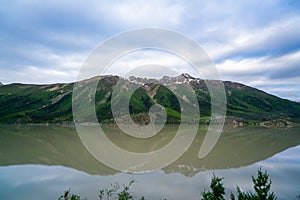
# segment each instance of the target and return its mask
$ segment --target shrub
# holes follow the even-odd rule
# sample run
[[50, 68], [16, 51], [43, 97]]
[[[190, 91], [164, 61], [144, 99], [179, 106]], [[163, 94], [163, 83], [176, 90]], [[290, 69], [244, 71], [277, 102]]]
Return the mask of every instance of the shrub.
[[69, 190], [64, 192], [64, 194], [59, 197], [58, 200], [82, 200], [79, 195], [73, 194], [70, 193], [70, 188]]
[[[254, 185], [253, 187], [255, 192], [242, 192], [239, 186], [237, 186], [237, 200], [276, 200], [277, 198], [274, 193], [270, 191], [272, 182], [269, 180], [269, 176], [266, 170], [264, 173], [261, 168], [259, 168], [257, 177], [252, 176], [252, 181]], [[130, 188], [134, 181], [132, 180], [126, 185], [121, 186], [117, 183], [113, 185], [112, 184], [110, 189], [100, 189], [98, 196], [100, 200], [134, 200], [133, 196], [130, 193]], [[211, 191], [202, 191], [202, 200], [225, 200], [225, 189], [222, 182], [223, 178], [218, 177], [213, 174], [210, 186]], [[59, 196], [58, 200], [83, 200], [80, 196], [75, 194], [71, 194], [69, 190], [64, 192], [64, 195]], [[235, 195], [231, 192], [230, 199], [235, 200]], [[145, 200], [145, 198], [141, 196], [140, 200]]]
[[[237, 200], [276, 200], [277, 198], [273, 192], [270, 192], [271, 186], [271, 180], [269, 180], [269, 176], [266, 171], [262, 172], [261, 168], [259, 168], [257, 177], [252, 176], [252, 181], [254, 185], [253, 187], [255, 192], [254, 193], [250, 192], [242, 192], [239, 186], [237, 186]], [[202, 192], [202, 194], [203, 200], [225, 200], [225, 189], [222, 182], [223, 178], [218, 177], [213, 174], [210, 187], [212, 191], [206, 192], [207, 191]], [[231, 200], [236, 200], [235, 196], [231, 192], [230, 196]]]
[[[270, 192], [272, 182], [269, 180], [269, 176], [267, 173], [267, 171], [263, 172], [262, 172], [261, 168], [259, 168], [257, 177], [252, 176], [252, 179], [254, 186], [253, 186], [255, 193], [249, 192], [242, 192], [240, 188], [237, 185], [237, 196], [238, 200], [276, 200], [277, 198], [273, 192]], [[231, 200], [235, 200], [235, 198], [233, 194], [231, 194]]]
[[204, 190], [203, 194], [202, 192], [203, 200], [225, 200], [224, 196], [225, 194], [225, 188], [223, 187], [222, 178], [216, 177], [213, 173], [213, 176], [211, 182], [210, 187], [212, 191], [209, 192], [205, 192]]

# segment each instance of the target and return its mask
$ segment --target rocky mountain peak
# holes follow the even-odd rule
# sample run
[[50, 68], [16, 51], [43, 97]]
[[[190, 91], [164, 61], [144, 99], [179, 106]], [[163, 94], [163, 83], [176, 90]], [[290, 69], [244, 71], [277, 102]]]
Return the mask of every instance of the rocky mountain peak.
[[187, 79], [196, 79], [196, 78], [191, 76], [191, 75], [187, 73], [183, 73], [179, 76], [182, 76]]
[[4, 83], [0, 82], [0, 86], [4, 85], [2, 84]]
[[195, 87], [199, 89], [207, 89], [206, 86], [205, 81], [202, 79], [193, 77], [187, 73], [183, 73], [177, 76], [163, 76], [162, 78], [158, 79], [144, 77], [130, 76], [128, 78], [124, 78], [131, 82], [138, 84], [144, 85], [153, 84], [169, 85], [178, 84], [190, 84]]
[[158, 80], [150, 78], [143, 77], [129, 76], [129, 78], [128, 78], [130, 82], [133, 82], [139, 84], [145, 84], [158, 83]]

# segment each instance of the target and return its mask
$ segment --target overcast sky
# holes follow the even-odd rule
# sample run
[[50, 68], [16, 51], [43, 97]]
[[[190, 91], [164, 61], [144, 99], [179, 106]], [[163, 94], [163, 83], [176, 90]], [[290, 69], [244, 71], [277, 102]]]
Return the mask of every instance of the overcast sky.
[[136, 28], [151, 27], [156, 27], [172, 29], [191, 37], [201, 45], [216, 65], [223, 80], [237, 81], [266, 91], [281, 97], [300, 101], [300, 0], [254, 0], [232, 1], [208, 0], [178, 1], [164, 0], [142, 1], [67, 1], [57, 0], [45, 1], [23, 0], [2, 0], [0, 7], [0, 81], [6, 84], [14, 82], [31, 83], [41, 83], [70, 82], [75, 80], [82, 64], [92, 50], [106, 39], [121, 32]]

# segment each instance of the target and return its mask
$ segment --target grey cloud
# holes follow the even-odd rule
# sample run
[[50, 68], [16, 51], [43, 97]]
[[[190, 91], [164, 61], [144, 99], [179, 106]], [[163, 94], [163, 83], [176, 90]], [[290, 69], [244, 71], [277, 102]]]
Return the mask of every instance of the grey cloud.
[[[239, 69], [222, 71], [223, 77], [232, 80], [248, 82], [252, 79], [279, 79], [288, 82], [291, 78], [296, 79], [300, 76], [298, 62], [291, 63], [288, 58], [285, 62], [274, 64], [274, 58], [282, 56], [300, 50], [300, 14], [300, 3], [296, 1], [259, 1], [247, 0], [239, 2], [234, 0], [220, 1], [216, 0], [204, 1], [191, 1], [169, 0], [145, 2], [141, 1], [91, 1], [30, 1], [22, 0], [12, 1], [4, 0], [0, 7], [0, 69], [10, 75], [8, 82], [12, 82], [21, 77], [26, 82], [26, 76], [13, 76], [25, 67], [34, 66], [43, 74], [52, 70], [60, 71], [62, 75], [58, 77], [57, 82], [72, 79], [69, 75], [76, 71], [82, 60], [101, 42], [107, 38], [120, 32], [130, 29], [151, 26], [174, 29], [183, 33], [193, 38], [202, 45], [209, 47], [207, 51], [211, 54], [215, 62], [219, 64], [227, 60], [240, 60], [255, 59], [263, 57], [271, 57], [260, 64], [274, 66], [265, 70], [253, 67], [243, 72]], [[247, 38], [240, 43], [236, 43], [238, 39], [245, 37]], [[27, 79], [28, 83], [33, 79]], [[295, 84], [293, 88], [299, 88]], [[175, 41], [171, 41], [178, 46]]]

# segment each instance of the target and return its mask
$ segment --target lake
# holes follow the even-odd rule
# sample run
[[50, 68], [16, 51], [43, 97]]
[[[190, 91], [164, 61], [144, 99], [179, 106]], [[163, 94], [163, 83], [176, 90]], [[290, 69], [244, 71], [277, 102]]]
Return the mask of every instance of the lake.
[[[272, 189], [279, 199], [296, 199], [300, 192], [300, 127], [282, 128], [248, 127], [224, 127], [224, 131], [212, 151], [203, 159], [198, 159], [198, 153], [207, 129], [207, 126], [200, 126], [198, 133], [189, 149], [177, 160], [168, 166], [156, 171], [134, 174], [119, 172], [100, 163], [85, 149], [78, 136], [75, 128], [51, 125], [47, 126], [34, 125], [30, 126], [22, 125], [18, 126], [2, 125], [0, 131], [0, 199], [30, 199], [49, 200], [57, 199], [64, 191], [69, 189], [73, 192], [89, 199], [98, 199], [97, 193], [99, 188], [109, 188], [114, 183], [126, 184], [133, 178], [135, 181], [130, 190], [135, 198], [143, 196], [147, 199], [200, 199], [202, 190], [209, 188], [210, 180], [213, 173], [224, 178], [224, 185], [227, 190], [228, 195], [239, 185], [243, 191], [252, 190], [251, 176], [256, 174], [259, 167], [268, 172], [272, 181]], [[146, 139], [134, 139], [125, 134], [121, 133], [118, 129], [111, 126], [103, 127], [108, 138], [118, 146], [132, 152], [147, 152], [159, 149], [170, 142], [176, 133], [177, 126], [167, 126], [156, 136]]]

